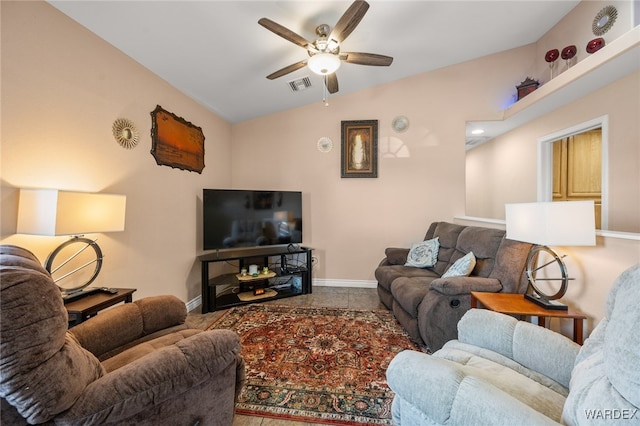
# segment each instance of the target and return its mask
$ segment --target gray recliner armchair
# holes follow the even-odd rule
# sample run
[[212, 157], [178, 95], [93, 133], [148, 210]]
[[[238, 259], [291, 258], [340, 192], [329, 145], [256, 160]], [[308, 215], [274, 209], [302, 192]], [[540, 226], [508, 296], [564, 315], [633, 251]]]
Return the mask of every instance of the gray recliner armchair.
[[582, 347], [558, 333], [499, 313], [476, 308], [467, 312], [459, 323], [459, 338], [449, 342], [432, 355], [411, 351], [402, 351], [392, 360], [387, 370], [388, 385], [396, 394], [392, 406], [394, 425], [461, 425], [601, 425], [640, 424], [640, 335], [637, 328], [640, 323], [640, 264], [625, 271], [614, 284], [606, 305], [605, 317], [592, 332]]

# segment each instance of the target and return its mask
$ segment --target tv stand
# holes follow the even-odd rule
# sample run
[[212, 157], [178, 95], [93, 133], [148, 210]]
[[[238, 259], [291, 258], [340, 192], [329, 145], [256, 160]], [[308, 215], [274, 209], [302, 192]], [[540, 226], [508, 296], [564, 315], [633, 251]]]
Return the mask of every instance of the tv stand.
[[[290, 245], [259, 248], [252, 248], [223, 251], [218, 250], [197, 256], [201, 263], [202, 313], [225, 309], [235, 306], [312, 293], [312, 248]], [[234, 265], [236, 271], [229, 273], [222, 273], [210, 278], [210, 265], [220, 262]], [[256, 276], [240, 276], [241, 268], [247, 268], [250, 263], [258, 264], [260, 274]], [[269, 273], [265, 275], [261, 271], [266, 265], [269, 269]]]

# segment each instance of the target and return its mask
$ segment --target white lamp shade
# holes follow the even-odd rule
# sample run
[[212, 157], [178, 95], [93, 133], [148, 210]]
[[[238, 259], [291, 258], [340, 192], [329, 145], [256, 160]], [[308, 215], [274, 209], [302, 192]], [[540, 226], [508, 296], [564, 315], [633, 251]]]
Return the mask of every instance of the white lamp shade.
[[310, 57], [307, 63], [308, 67], [313, 72], [320, 75], [328, 75], [333, 73], [340, 67], [341, 61], [337, 55], [328, 53], [319, 53]]
[[18, 213], [17, 233], [54, 236], [59, 235], [79, 235], [89, 233], [97, 233], [123, 231], [125, 222], [126, 196], [113, 194], [102, 194], [62, 191], [46, 189], [20, 189], [20, 195]]
[[509, 204], [505, 204], [506, 224], [506, 238], [546, 246], [595, 246], [595, 217], [593, 201], [561, 201], [559, 202], [544, 202]]

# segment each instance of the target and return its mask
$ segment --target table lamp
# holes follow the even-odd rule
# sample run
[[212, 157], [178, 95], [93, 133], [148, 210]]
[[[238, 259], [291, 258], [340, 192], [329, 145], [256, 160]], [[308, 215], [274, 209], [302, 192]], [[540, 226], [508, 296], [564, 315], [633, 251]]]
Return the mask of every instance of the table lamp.
[[[564, 201], [509, 204], [505, 204], [506, 222], [506, 238], [535, 244], [528, 255], [526, 266], [526, 274], [533, 293], [526, 293], [524, 297], [547, 309], [567, 310], [567, 306], [555, 301], [566, 293], [569, 279], [566, 266], [562, 259], [564, 255], [560, 256], [548, 246], [595, 246], [595, 224], [594, 201], [590, 201]], [[538, 281], [560, 281], [560, 287], [555, 294], [547, 294], [538, 286]], [[560, 276], [556, 277], [551, 276], [537, 277], [540, 271], [556, 262], [560, 270]], [[551, 260], [538, 265], [540, 255], [544, 252], [551, 256]]]
[[[65, 297], [88, 290], [83, 290], [97, 278], [102, 265], [103, 254], [95, 240], [84, 238], [84, 234], [124, 231], [126, 196], [113, 194], [103, 194], [63, 191], [52, 189], [21, 189], [19, 196], [17, 233], [52, 236], [69, 235], [73, 237], [60, 245], [46, 258], [45, 267]], [[94, 264], [94, 270], [85, 281], [86, 268]], [[69, 257], [61, 261], [57, 260], [60, 255]], [[92, 249], [94, 256], [87, 250]], [[83, 274], [74, 275], [82, 270]]]

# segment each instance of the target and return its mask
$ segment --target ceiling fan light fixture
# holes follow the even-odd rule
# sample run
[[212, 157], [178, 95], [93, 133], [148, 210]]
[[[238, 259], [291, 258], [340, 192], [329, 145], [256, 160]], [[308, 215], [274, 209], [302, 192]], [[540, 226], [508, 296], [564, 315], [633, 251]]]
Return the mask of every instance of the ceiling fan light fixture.
[[331, 39], [327, 41], [327, 45], [326, 50], [330, 52], [336, 53], [339, 47], [339, 42], [333, 39]]
[[333, 73], [340, 67], [341, 61], [337, 55], [329, 53], [319, 53], [312, 56], [308, 59], [307, 64], [310, 70], [315, 73], [319, 75], [328, 75]]

